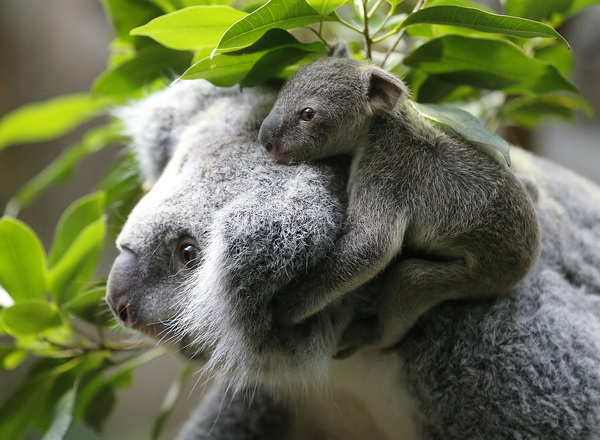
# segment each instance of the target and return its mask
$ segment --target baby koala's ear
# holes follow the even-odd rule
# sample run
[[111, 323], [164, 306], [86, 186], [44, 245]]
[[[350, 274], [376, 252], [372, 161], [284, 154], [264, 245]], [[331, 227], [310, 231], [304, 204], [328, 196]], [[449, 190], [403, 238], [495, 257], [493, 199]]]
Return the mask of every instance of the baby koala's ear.
[[394, 75], [376, 67], [371, 66], [365, 69], [362, 74], [362, 77], [365, 82], [367, 87], [369, 104], [374, 113], [381, 111], [390, 111], [395, 107], [399, 99], [403, 97], [408, 97], [410, 93], [405, 83]]

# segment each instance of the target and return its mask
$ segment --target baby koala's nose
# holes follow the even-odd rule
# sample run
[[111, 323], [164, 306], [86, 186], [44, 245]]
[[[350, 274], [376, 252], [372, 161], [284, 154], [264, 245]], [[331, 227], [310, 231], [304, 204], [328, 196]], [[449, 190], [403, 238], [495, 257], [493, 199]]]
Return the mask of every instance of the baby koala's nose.
[[258, 138], [260, 143], [266, 148], [267, 152], [271, 152], [277, 149], [276, 133], [279, 127], [281, 122], [281, 118], [277, 114], [271, 113], [265, 119], [261, 125]]

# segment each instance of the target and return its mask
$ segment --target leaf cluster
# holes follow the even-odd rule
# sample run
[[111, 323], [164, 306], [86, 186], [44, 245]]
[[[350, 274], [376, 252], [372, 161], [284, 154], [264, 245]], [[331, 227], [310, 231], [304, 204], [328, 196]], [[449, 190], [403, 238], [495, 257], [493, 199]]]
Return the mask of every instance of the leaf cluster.
[[[505, 123], [532, 129], [547, 117], [571, 118], [574, 111], [591, 112], [569, 77], [574, 65], [568, 44], [556, 29], [572, 16], [600, 0], [503, 0], [500, 15], [471, 0], [271, 0], [258, 4], [252, 0], [101, 0], [115, 33], [106, 71], [99, 76], [90, 91], [26, 105], [0, 119], [0, 151], [12, 145], [56, 139], [89, 120], [100, 122], [16, 192], [5, 208], [5, 217], [0, 220], [0, 342], [0, 370], [28, 367], [25, 377], [13, 393], [0, 401], [0, 440], [22, 438], [32, 427], [52, 439], [64, 438], [71, 424], [80, 420], [99, 430], [116, 402], [116, 390], [130, 384], [133, 369], [163, 353], [161, 349], [140, 352], [105, 335], [116, 325], [103, 300], [106, 280], [95, 273], [107, 241], [112, 239], [142, 192], [133, 156], [126, 152], [107, 168], [94, 193], [73, 202], [65, 211], [56, 228], [52, 246], [46, 251], [35, 232], [17, 218], [21, 209], [34, 203], [47, 189], [68, 179], [81, 161], [103, 149], [125, 144], [118, 121], [106, 116], [112, 107], [143, 96], [176, 80], [205, 79], [218, 86], [251, 87], [266, 81], [282, 81], [304, 64], [328, 54], [340, 39], [346, 40], [352, 56], [368, 60], [404, 78], [412, 91], [415, 108], [425, 117], [480, 147], [493, 146], [509, 161], [508, 144], [492, 132]], [[166, 401], [152, 433], [158, 439], [165, 420], [176, 401], [171, 394]], [[175, 396], [190, 371], [186, 369], [173, 385]]]

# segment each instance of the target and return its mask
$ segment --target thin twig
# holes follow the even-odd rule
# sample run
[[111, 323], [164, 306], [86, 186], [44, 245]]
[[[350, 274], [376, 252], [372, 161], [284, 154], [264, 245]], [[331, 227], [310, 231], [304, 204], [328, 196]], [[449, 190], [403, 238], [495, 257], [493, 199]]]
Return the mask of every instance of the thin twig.
[[[389, 57], [399, 43], [403, 36], [406, 28], [402, 28], [398, 33], [398, 37], [394, 43], [388, 50], [382, 62], [381, 67], [383, 68]], [[411, 14], [417, 12], [423, 5], [425, 1], [426, 0], [418, 0], [415, 6], [411, 12]]]
[[369, 19], [368, 15], [367, 6], [368, 0], [364, 0], [362, 1], [364, 21], [364, 26], [363, 33], [365, 41], [365, 54], [367, 59], [372, 59], [371, 44], [371, 40], [369, 34]]
[[[379, 7], [383, 1], [384, 0], [377, 0], [373, 7], [371, 9], [368, 14], [368, 16], [370, 19]], [[393, 8], [394, 7], [391, 7], [391, 11]]]

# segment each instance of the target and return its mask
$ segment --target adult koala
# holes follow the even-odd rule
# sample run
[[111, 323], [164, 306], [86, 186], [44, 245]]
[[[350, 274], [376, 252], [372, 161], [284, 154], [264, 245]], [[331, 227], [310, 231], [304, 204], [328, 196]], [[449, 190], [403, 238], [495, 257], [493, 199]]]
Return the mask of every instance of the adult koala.
[[598, 439], [600, 435], [600, 189], [567, 171], [515, 148], [512, 155], [516, 170], [528, 175], [528, 186], [535, 195], [544, 239], [539, 263], [519, 286], [505, 296], [489, 301], [444, 303], [422, 316], [400, 345], [386, 350], [364, 350], [345, 360], [332, 360], [342, 333], [350, 322], [372, 315], [376, 299], [393, 289], [392, 267], [352, 293], [296, 326], [282, 325], [273, 314], [273, 303], [283, 306], [277, 290], [326, 258], [343, 226], [348, 160], [341, 157], [315, 164], [280, 165], [271, 160], [257, 141], [257, 131], [276, 95], [270, 89], [218, 89], [202, 81], [180, 83], [121, 112], [137, 150], [142, 172], [155, 184], [131, 214], [117, 242], [121, 252], [111, 271], [107, 301], [123, 324], [147, 334], [179, 344], [185, 353], [204, 362], [218, 380], [180, 434], [180, 440], [213, 439]]

